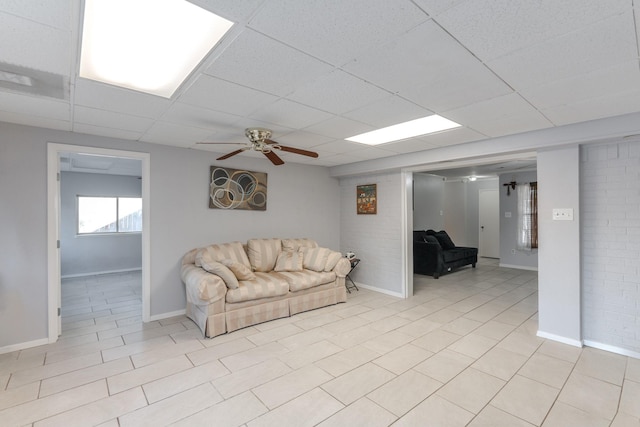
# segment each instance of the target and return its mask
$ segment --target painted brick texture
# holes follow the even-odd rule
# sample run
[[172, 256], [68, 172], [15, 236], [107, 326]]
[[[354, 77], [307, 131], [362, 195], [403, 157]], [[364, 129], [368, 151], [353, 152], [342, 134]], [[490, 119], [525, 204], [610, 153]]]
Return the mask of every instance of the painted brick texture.
[[640, 353], [640, 139], [623, 143], [585, 146], [581, 150], [581, 225], [583, 324], [583, 339]]

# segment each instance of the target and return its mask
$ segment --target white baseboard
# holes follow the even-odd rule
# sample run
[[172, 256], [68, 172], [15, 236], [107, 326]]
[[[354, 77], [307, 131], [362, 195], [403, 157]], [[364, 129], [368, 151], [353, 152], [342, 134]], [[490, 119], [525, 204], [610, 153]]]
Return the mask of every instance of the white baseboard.
[[538, 331], [536, 336], [543, 338], [559, 342], [576, 347], [583, 347], [583, 343], [582, 341], [569, 338], [553, 334], [547, 333], [542, 331]]
[[179, 310], [172, 312], [164, 313], [150, 317], [149, 321], [154, 321], [161, 320], [186, 314], [186, 309], [181, 309], [183, 310]]
[[141, 268], [132, 268], [128, 269], [124, 269], [104, 271], [85, 273], [66, 275], [62, 275], [61, 278], [64, 279], [72, 278], [85, 277], [97, 275], [110, 274], [130, 272], [137, 271], [141, 271]]
[[21, 343], [15, 344], [3, 347], [0, 347], [0, 354], [10, 353], [16, 351], [39, 346], [49, 344], [48, 338], [45, 338], [37, 340]]
[[516, 269], [532, 271], [538, 271], [538, 268], [536, 267], [525, 266], [519, 265], [515, 265], [499, 263], [499, 267]]
[[401, 293], [396, 292], [383, 289], [363, 284], [356, 282], [356, 287], [361, 288], [381, 293], [387, 295], [400, 298], [403, 298], [403, 294]]
[[640, 359], [640, 353], [630, 350], [610, 345], [588, 340], [584, 340], [584, 345], [590, 347], [596, 348], [602, 350], [634, 358]]

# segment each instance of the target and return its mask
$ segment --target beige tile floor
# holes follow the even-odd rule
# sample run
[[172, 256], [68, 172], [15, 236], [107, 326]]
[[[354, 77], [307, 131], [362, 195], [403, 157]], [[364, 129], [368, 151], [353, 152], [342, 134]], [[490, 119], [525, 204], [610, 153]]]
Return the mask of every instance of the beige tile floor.
[[416, 275], [414, 297], [404, 300], [362, 289], [349, 295], [348, 302], [251, 327], [212, 339], [203, 339], [195, 325], [183, 316], [142, 324], [140, 313], [140, 276], [134, 272], [67, 280], [63, 285], [63, 334], [58, 343], [0, 355], [0, 426], [134, 426], [138, 425], [229, 426], [479, 426], [612, 427], [640, 426], [640, 361], [590, 348], [579, 349], [537, 337], [537, 278], [534, 272], [500, 268], [491, 260], [481, 260], [477, 269], [465, 268], [436, 280]]

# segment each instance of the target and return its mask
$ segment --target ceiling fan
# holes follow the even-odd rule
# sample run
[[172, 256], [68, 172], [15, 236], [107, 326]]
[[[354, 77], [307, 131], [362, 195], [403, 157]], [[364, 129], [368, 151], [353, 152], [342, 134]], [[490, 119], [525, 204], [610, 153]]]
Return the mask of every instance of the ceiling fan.
[[[271, 130], [263, 128], [246, 128], [245, 133], [250, 142], [246, 146], [218, 158], [216, 160], [224, 160], [248, 150], [252, 150], [261, 152], [275, 165], [281, 165], [285, 163], [273, 150], [279, 150], [315, 158], [319, 155], [315, 152], [282, 145], [270, 139], [272, 134]], [[196, 144], [236, 144], [245, 145], [241, 143], [204, 142], [199, 142]]]

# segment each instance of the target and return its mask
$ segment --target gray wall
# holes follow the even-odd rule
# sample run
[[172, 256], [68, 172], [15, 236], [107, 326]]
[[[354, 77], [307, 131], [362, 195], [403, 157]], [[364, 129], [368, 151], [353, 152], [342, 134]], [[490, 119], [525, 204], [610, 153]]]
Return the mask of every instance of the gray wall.
[[[539, 266], [538, 280], [539, 310], [539, 333], [543, 336], [579, 345], [581, 341], [580, 251], [579, 154], [578, 146], [551, 150], [539, 151], [537, 157], [538, 184], [539, 242], [538, 258]], [[552, 221], [552, 212], [554, 208], [572, 208], [574, 212], [574, 221]]]
[[415, 173], [414, 178], [414, 230], [424, 230], [428, 229], [441, 230], [445, 228], [457, 245], [464, 246], [479, 247], [479, 190], [497, 188], [499, 179], [483, 179], [475, 181], [443, 181], [442, 177], [427, 174]]
[[[511, 195], [507, 197], [507, 189], [502, 185], [508, 182], [515, 181], [518, 183], [527, 183], [537, 181], [537, 171], [512, 173], [500, 175], [499, 180], [500, 218], [500, 265], [510, 267], [520, 267], [530, 269], [538, 269], [538, 250], [532, 249], [530, 252], [517, 250], [518, 219], [517, 218], [517, 190], [510, 189]], [[512, 217], [506, 218], [505, 212], [510, 212]]]
[[436, 230], [440, 230], [444, 228], [444, 181], [442, 177], [428, 174], [416, 173], [413, 176], [413, 216], [414, 230], [426, 230], [431, 229]]
[[217, 154], [193, 150], [0, 123], [0, 254], [0, 348], [47, 338], [47, 142], [98, 147], [150, 153], [150, 171], [151, 303], [151, 315], [156, 316], [185, 309], [185, 291], [179, 275], [180, 258], [190, 249], [211, 243], [260, 237], [283, 236], [315, 238], [321, 245], [338, 249], [340, 242], [340, 187], [337, 179], [330, 177], [327, 168], [289, 163], [276, 167], [264, 159], [241, 156], [223, 162], [224, 166], [268, 172], [268, 208], [266, 212], [232, 211], [213, 210], [208, 208], [208, 178], [210, 165], [222, 163], [216, 161]]
[[142, 251], [140, 234], [128, 234], [88, 235], [80, 236], [76, 235], [77, 221], [77, 196], [124, 196], [141, 197], [141, 181], [138, 177], [71, 172], [62, 172], [60, 184], [61, 198], [60, 202], [61, 218], [60, 230], [61, 250], [61, 273], [62, 277], [78, 275], [137, 269], [141, 268], [142, 262], [141, 257]]
[[581, 195], [582, 263], [583, 337], [586, 343], [618, 347], [640, 354], [640, 268], [640, 138], [630, 142], [584, 147], [581, 153]]
[[[352, 277], [357, 282], [384, 292], [396, 295], [402, 295], [402, 236], [404, 232], [402, 216], [402, 193], [405, 189], [400, 172], [387, 174], [375, 174], [353, 178], [344, 178], [340, 180], [341, 230], [341, 245], [342, 253], [352, 249], [361, 260], [361, 263], [353, 273]], [[356, 215], [356, 185], [371, 184], [377, 184], [377, 215]]]

